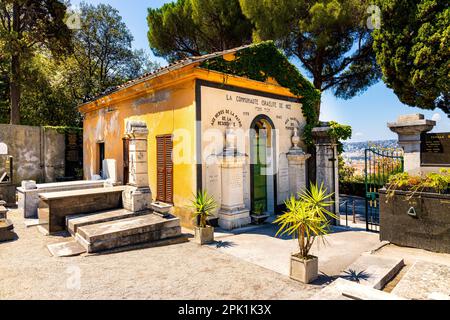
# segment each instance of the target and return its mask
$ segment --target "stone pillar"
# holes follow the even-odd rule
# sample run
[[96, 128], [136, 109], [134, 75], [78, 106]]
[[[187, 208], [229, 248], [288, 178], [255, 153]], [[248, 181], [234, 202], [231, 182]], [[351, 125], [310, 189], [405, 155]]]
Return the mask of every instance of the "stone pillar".
[[[334, 193], [334, 205], [330, 211], [334, 212], [339, 217], [339, 186], [338, 163], [337, 140], [329, 135], [331, 128], [328, 123], [321, 123], [320, 127], [313, 128], [312, 133], [313, 138], [316, 149], [316, 181], [319, 187], [323, 183], [324, 188], [326, 188], [328, 193]], [[339, 218], [335, 224], [339, 226]]]
[[129, 121], [127, 124], [126, 134], [129, 139], [129, 183], [124, 191], [122, 195], [123, 203], [124, 208], [131, 211], [136, 212], [148, 210], [152, 201], [151, 191], [149, 187], [148, 176], [148, 163], [147, 144], [148, 130], [146, 125], [144, 122], [134, 121]]
[[292, 147], [287, 155], [289, 171], [289, 191], [290, 195], [296, 195], [306, 189], [307, 185], [306, 176], [306, 162], [311, 156], [310, 154], [306, 154], [300, 146], [299, 148], [300, 138], [297, 128], [294, 128], [294, 133], [292, 139]]
[[404, 149], [404, 171], [411, 173], [419, 173], [421, 165], [421, 158], [420, 154], [421, 150], [421, 134], [431, 131], [436, 124], [435, 121], [425, 119], [423, 114], [413, 114], [409, 115], [403, 115], [399, 117], [395, 123], [388, 123], [388, 128], [392, 131], [398, 134], [398, 139], [399, 145]]
[[225, 141], [227, 142], [221, 157], [221, 207], [218, 214], [219, 218], [219, 226], [224, 229], [229, 230], [236, 229], [251, 223], [251, 219], [249, 210], [245, 208], [244, 199], [244, 184], [243, 186], [244, 175], [245, 155], [238, 153], [235, 146], [235, 137], [234, 133], [231, 129], [227, 129]]

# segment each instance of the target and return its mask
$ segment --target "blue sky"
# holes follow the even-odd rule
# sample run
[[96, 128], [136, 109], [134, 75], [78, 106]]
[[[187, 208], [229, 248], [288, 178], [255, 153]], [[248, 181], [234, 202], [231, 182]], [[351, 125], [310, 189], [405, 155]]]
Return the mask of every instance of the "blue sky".
[[[372, 140], [395, 139], [398, 137], [387, 128], [386, 123], [395, 121], [399, 115], [405, 114], [418, 113], [424, 114], [426, 118], [438, 120], [438, 123], [433, 132], [450, 132], [450, 119], [440, 110], [429, 111], [416, 108], [412, 108], [402, 104], [391, 90], [387, 88], [382, 81], [370, 88], [363, 94], [350, 100], [345, 100], [337, 99], [329, 92], [324, 92], [322, 100], [322, 109], [321, 120], [334, 120], [340, 123], [351, 125], [353, 129], [353, 134], [352, 141], [363, 141]], [[151, 54], [147, 38], [148, 27], [146, 20], [148, 7], [157, 8], [170, 1], [158, 0], [91, 0], [86, 2], [94, 4], [102, 3], [106, 3], [118, 9], [124, 21], [134, 36], [134, 47], [144, 49]], [[70, 1], [75, 7], [82, 1], [76, 0]], [[166, 64], [165, 60], [154, 57], [162, 65]]]

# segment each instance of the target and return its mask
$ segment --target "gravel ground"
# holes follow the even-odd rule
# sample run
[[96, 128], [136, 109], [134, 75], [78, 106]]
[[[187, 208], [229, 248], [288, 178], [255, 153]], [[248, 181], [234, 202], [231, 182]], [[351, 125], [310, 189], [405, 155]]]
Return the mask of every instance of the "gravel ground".
[[148, 248], [136, 248], [130, 251], [98, 255], [85, 255], [68, 258], [52, 258], [45, 246], [50, 243], [61, 242], [61, 238], [43, 236], [36, 227], [26, 228], [18, 212], [13, 210], [7, 216], [13, 221], [18, 238], [14, 241], [0, 244], [0, 299], [183, 299], [307, 299], [321, 289], [321, 285], [305, 285], [294, 281], [280, 274], [208, 247], [200, 247], [192, 242], [164, 247]]

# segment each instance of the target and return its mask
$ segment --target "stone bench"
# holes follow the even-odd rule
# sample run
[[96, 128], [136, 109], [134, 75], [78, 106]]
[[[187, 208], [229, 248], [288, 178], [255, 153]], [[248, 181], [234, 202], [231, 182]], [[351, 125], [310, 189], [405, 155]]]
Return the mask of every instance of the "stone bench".
[[105, 180], [84, 180], [82, 181], [78, 181], [54, 183], [37, 184], [24, 182], [22, 186], [17, 188], [18, 198], [18, 209], [23, 212], [25, 218], [34, 218], [38, 216], [39, 198], [38, 194], [43, 193], [77, 190], [86, 189], [101, 188], [105, 187]]
[[57, 192], [45, 193], [40, 193], [39, 196], [40, 201], [38, 210], [39, 222], [50, 234], [65, 230], [66, 217], [70, 215], [94, 213], [99, 211], [122, 208], [122, 193], [125, 187], [123, 186], [101, 188], [78, 190]]

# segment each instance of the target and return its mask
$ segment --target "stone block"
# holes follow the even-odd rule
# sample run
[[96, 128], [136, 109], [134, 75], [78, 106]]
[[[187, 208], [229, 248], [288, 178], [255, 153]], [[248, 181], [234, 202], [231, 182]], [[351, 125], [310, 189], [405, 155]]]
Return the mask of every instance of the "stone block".
[[249, 210], [244, 209], [242, 210], [233, 212], [225, 211], [219, 211], [219, 225], [222, 229], [229, 230], [240, 228], [247, 225], [251, 223], [251, 219]]
[[101, 188], [49, 193], [44, 193], [40, 194], [39, 216], [39, 222], [47, 229], [50, 234], [65, 230], [66, 224], [66, 216], [77, 214], [91, 213], [106, 210], [122, 208], [122, 193], [125, 187], [114, 187], [112, 188]]
[[150, 188], [139, 188], [132, 186], [127, 186], [122, 194], [122, 199], [123, 205], [125, 209], [133, 212], [137, 212], [144, 211], [150, 209], [152, 201], [152, 196]]
[[181, 236], [181, 230], [180, 221], [177, 217], [168, 219], [151, 214], [115, 221], [80, 227], [77, 234], [77, 239], [86, 249], [90, 253], [117, 248], [129, 245], [138, 244], [146, 242], [153, 242]]

